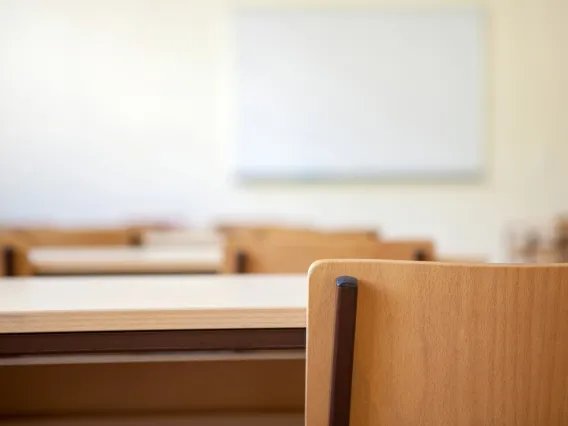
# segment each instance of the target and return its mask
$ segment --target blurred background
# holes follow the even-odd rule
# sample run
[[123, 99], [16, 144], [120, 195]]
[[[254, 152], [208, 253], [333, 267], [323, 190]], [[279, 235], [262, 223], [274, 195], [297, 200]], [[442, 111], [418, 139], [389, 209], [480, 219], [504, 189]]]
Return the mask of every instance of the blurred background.
[[[0, 0], [0, 278], [0, 293], [0, 382], [0, 424], [288, 425], [303, 425], [306, 396], [306, 308], [312, 323], [332, 321], [317, 299], [323, 280], [340, 268], [321, 266], [313, 275], [308, 306], [306, 272], [319, 259], [377, 259], [413, 261], [549, 263], [568, 262], [568, 89], [568, 0]], [[422, 265], [400, 266], [401, 283], [381, 263], [368, 270], [351, 261], [348, 274], [361, 278], [365, 299], [357, 333], [369, 352], [395, 373], [387, 379], [402, 396], [397, 380], [416, 387], [397, 409], [373, 400], [392, 419], [408, 419], [437, 393], [460, 409], [435, 408], [436, 413], [468, 419], [477, 414], [518, 420], [517, 406], [539, 418], [554, 418], [562, 387], [546, 393], [564, 346], [541, 344], [562, 335], [560, 268], [464, 268], [449, 268], [447, 275], [459, 292], [404, 291]], [[467, 290], [479, 277], [496, 280], [475, 294]], [[476, 383], [462, 387], [464, 370], [481, 372]], [[538, 386], [538, 409], [524, 409], [536, 394], [524, 387]], [[443, 307], [444, 319], [428, 315], [433, 301]], [[367, 403], [375, 390], [365, 378], [361, 392]], [[495, 388], [515, 403], [502, 410]], [[402, 377], [396, 369], [400, 358], [409, 368]], [[429, 290], [437, 273], [424, 277]], [[539, 277], [557, 278], [544, 284]]]
[[[439, 252], [448, 256], [479, 257], [489, 261], [535, 261], [563, 247], [561, 212], [567, 210], [568, 107], [568, 3], [563, 0], [396, 1], [308, 0], [281, 1], [193, 0], [0, 0], [0, 226], [6, 229], [38, 227], [104, 228], [143, 225], [206, 229], [237, 223], [342, 229], [372, 229], [391, 239], [423, 238], [434, 242]], [[435, 36], [418, 45], [421, 38], [401, 38], [398, 54], [381, 41], [374, 18], [386, 10], [398, 11], [383, 23], [403, 22], [408, 28], [391, 34], [406, 36], [414, 31], [404, 15], [426, 16], [422, 30]], [[420, 75], [416, 86], [400, 95], [405, 102], [397, 103], [397, 90]], [[375, 103], [384, 88], [394, 88], [387, 103]], [[344, 28], [332, 23], [345, 14], [352, 16]], [[413, 152], [418, 149], [414, 162], [405, 163], [399, 156]], [[423, 111], [431, 111], [439, 121], [419, 120]], [[387, 63], [395, 64], [388, 81], [381, 72]], [[351, 39], [353, 25], [369, 29]], [[348, 164], [334, 176], [333, 171], [344, 157]], [[418, 57], [411, 67], [395, 61]], [[292, 72], [309, 79], [286, 79]], [[435, 64], [448, 73], [437, 77]], [[413, 129], [397, 140], [398, 130]], [[357, 161], [364, 161], [364, 171], [359, 174]], [[392, 161], [373, 161], [383, 154]]]

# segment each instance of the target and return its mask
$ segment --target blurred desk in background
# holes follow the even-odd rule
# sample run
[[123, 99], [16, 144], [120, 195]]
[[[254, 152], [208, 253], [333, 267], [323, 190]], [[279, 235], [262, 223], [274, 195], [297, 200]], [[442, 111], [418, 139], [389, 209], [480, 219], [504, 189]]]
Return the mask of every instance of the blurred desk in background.
[[223, 248], [215, 246], [196, 246], [194, 247], [123, 247], [95, 248], [77, 247], [51, 248], [47, 247], [30, 249], [27, 254], [32, 275], [101, 275], [124, 274], [179, 274], [216, 273], [221, 269], [223, 261]]

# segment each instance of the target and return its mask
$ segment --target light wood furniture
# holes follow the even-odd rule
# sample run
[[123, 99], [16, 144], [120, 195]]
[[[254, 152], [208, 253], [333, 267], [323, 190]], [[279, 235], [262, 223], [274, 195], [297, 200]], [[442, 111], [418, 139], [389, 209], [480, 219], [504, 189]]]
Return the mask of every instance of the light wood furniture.
[[119, 417], [94, 415], [85, 417], [69, 416], [53, 419], [38, 418], [8, 419], [2, 421], [3, 426], [113, 426], [117, 425], [126, 426], [185, 426], [189, 425], [198, 426], [304, 426], [304, 414], [287, 414], [271, 413], [259, 415], [236, 413], [226, 414], [217, 414], [195, 415], [189, 416], [176, 414], [172, 415], [163, 415], [123, 416]]
[[138, 237], [135, 230], [127, 228], [108, 229], [84, 228], [22, 228], [12, 230], [11, 233], [19, 242], [29, 247], [57, 247], [80, 246], [98, 247], [119, 246], [126, 246], [134, 244]]
[[449, 256], [443, 255], [439, 255], [441, 256], [437, 256], [436, 261], [446, 263], [470, 264], [479, 264], [488, 263], [487, 257], [482, 256], [471, 256], [467, 255], [465, 256], [461, 255]]
[[170, 230], [150, 230], [146, 231], [141, 234], [141, 242], [143, 246], [152, 247], [197, 247], [201, 246], [218, 247], [222, 247], [224, 243], [224, 236], [219, 232], [213, 229], [172, 229]]
[[[11, 366], [0, 366], [0, 377], [4, 386], [0, 390], [0, 424], [5, 425], [9, 421], [19, 424], [80, 424], [136, 425], [136, 420], [143, 418], [150, 424], [158, 426], [177, 419], [192, 425], [232, 425], [247, 426], [246, 420], [258, 425], [258, 419], [288, 426], [303, 426], [304, 412], [305, 358], [295, 359], [219, 360], [136, 363], [121, 362], [109, 363]], [[215, 423], [219, 418], [224, 419], [222, 423]], [[235, 423], [228, 423], [232, 417]]]
[[[366, 261], [322, 261], [312, 266], [309, 276], [309, 287], [306, 426], [409, 425], [556, 425], [568, 423], [568, 265], [532, 266], [462, 265], [419, 262]], [[335, 284], [343, 275], [357, 280], [357, 287], [347, 278], [340, 279], [341, 287]]]
[[34, 249], [45, 248], [58, 249], [79, 247], [100, 248], [111, 248], [138, 245], [140, 241], [140, 231], [133, 228], [100, 229], [92, 228], [64, 228], [47, 227], [43, 228], [15, 228], [4, 231], [0, 236], [0, 242], [7, 241], [3, 246], [3, 260], [7, 267], [6, 275], [27, 276], [35, 274], [35, 270], [29, 259], [29, 252]]
[[87, 331], [207, 329], [223, 329], [227, 328], [256, 329], [305, 328], [306, 282], [305, 275], [295, 275], [261, 275], [251, 276], [235, 275], [108, 277], [54, 277], [11, 279], [0, 280], [0, 333], [69, 332]]
[[7, 276], [14, 276], [17, 272], [24, 273], [28, 271], [27, 259], [25, 255], [26, 249], [22, 242], [10, 231], [8, 230], [0, 232], [0, 277]]
[[307, 278], [305, 274], [293, 276], [240, 276], [130, 277], [16, 278], [0, 280], [0, 394], [0, 423], [9, 415], [11, 421], [63, 421], [92, 424], [133, 424], [136, 418], [154, 419], [160, 425], [166, 419], [209, 425], [258, 424], [258, 418], [283, 425], [301, 425], [303, 421], [305, 370], [305, 312], [307, 292]]
[[306, 229], [292, 229], [276, 227], [264, 230], [264, 238], [274, 241], [294, 243], [306, 241], [312, 241], [316, 242], [323, 241], [340, 239], [344, 241], [348, 241], [354, 243], [364, 241], [378, 241], [378, 233], [374, 230], [340, 230]]
[[295, 243], [336, 241], [337, 240], [355, 242], [377, 241], [379, 237], [377, 230], [326, 230], [314, 228], [298, 228], [282, 226], [226, 226], [219, 229], [224, 234], [229, 244], [246, 243], [250, 241], [267, 241], [282, 243]]
[[18, 250], [18, 256], [26, 259], [27, 264], [22, 264], [17, 270], [16, 275], [22, 276], [39, 275], [89, 275], [138, 274], [166, 274], [215, 273], [220, 270], [223, 262], [223, 252], [221, 248], [216, 246], [195, 246], [193, 247], [105, 247], [92, 248], [86, 247], [68, 247], [64, 248], [50, 247], [34, 248], [26, 250]]
[[339, 237], [331, 238], [326, 242], [309, 240], [296, 244], [276, 242], [272, 240], [240, 242], [227, 245], [225, 249], [225, 273], [299, 273], [308, 269], [313, 262], [323, 259], [383, 259], [406, 260], [434, 260], [434, 248], [432, 243], [428, 241], [416, 241], [384, 242], [362, 241], [358, 242], [346, 241]]

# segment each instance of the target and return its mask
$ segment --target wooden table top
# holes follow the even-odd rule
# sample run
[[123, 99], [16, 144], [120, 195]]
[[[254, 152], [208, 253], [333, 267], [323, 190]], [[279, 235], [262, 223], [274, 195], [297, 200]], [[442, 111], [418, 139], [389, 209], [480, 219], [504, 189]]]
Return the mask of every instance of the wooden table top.
[[106, 277], [67, 277], [11, 278], [0, 279], [0, 333], [59, 332], [87, 331], [154, 330], [265, 328], [300, 328], [306, 326], [307, 286], [307, 275], [216, 275], [174, 276]]
[[151, 273], [169, 273], [216, 272], [220, 270], [223, 260], [223, 251], [220, 246], [206, 245], [202, 246], [182, 247], [126, 247], [92, 248], [77, 247], [69, 248], [36, 248], [29, 251], [29, 259], [36, 274], [74, 274]]

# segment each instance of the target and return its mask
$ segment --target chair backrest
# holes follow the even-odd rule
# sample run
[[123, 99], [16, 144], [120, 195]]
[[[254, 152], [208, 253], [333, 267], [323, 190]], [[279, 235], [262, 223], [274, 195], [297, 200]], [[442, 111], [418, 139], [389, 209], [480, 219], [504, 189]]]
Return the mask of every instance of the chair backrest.
[[332, 238], [326, 238], [322, 240], [307, 240], [303, 243], [278, 242], [270, 239], [246, 244], [227, 244], [225, 250], [226, 268], [224, 272], [229, 273], [304, 273], [314, 261], [325, 259], [383, 259], [406, 260], [433, 260], [433, 243], [426, 241], [402, 242], [391, 242], [355, 241], [339, 236]]
[[[421, 262], [361, 261], [320, 261], [310, 267], [308, 308], [306, 426], [345, 425], [348, 421], [351, 426], [437, 425], [442, 426], [493, 425], [542, 426], [568, 424], [568, 265], [533, 266], [463, 265]], [[349, 355], [350, 316], [356, 312], [352, 386], [337, 387], [330, 393], [331, 386], [345, 380]], [[350, 275], [358, 280], [357, 309], [345, 309], [354, 302], [344, 298], [353, 292], [353, 285], [336, 286], [336, 278]], [[343, 346], [334, 347], [336, 336], [342, 336]], [[335, 325], [336, 312], [345, 317]], [[338, 360], [346, 362], [340, 370]], [[344, 393], [351, 388], [350, 398]]]
[[317, 242], [341, 239], [345, 241], [357, 242], [366, 241], [378, 241], [378, 233], [373, 230], [322, 230], [309, 228], [305, 229], [285, 228], [274, 227], [264, 229], [264, 238], [282, 243], [286, 242], [290, 243]]
[[[297, 228], [272, 226], [242, 227], [225, 227], [223, 231], [225, 238], [225, 262], [223, 270], [227, 273], [243, 272], [248, 273], [257, 273], [266, 272], [270, 273], [285, 272], [292, 272], [303, 273], [316, 258], [310, 257], [298, 266], [296, 261], [285, 259], [279, 259], [277, 267], [274, 271], [272, 267], [260, 267], [259, 264], [275, 257], [269, 253], [287, 249], [284, 247], [303, 247], [307, 245], [333, 245], [350, 243], [350, 244], [374, 242], [378, 240], [378, 232], [366, 230], [356, 231], [351, 230], [327, 231], [322, 231], [309, 228]], [[243, 263], [236, 254], [244, 255], [248, 260]]]
[[260, 239], [264, 240], [268, 239], [275, 242], [284, 243], [303, 243], [307, 241], [314, 241], [318, 242], [324, 240], [338, 238], [355, 242], [364, 241], [377, 241], [379, 237], [378, 231], [366, 229], [356, 230], [327, 230], [311, 228], [299, 228], [280, 226], [227, 226], [219, 228], [221, 233], [225, 234], [230, 243], [236, 240], [251, 239], [257, 240]]
[[[29, 259], [29, 251], [36, 247], [62, 247], [85, 246], [90, 247], [123, 246], [131, 245], [139, 240], [139, 236], [136, 231], [128, 228], [106, 229], [89, 229], [81, 228], [77, 229], [53, 228], [18, 228], [0, 234], [0, 245], [4, 245], [3, 253], [5, 274], [20, 276], [28, 276], [33, 275], [33, 268]], [[9, 249], [9, 256], [5, 255]]]
[[15, 230], [12, 232], [13, 236], [23, 244], [29, 247], [40, 247], [51, 246], [55, 247], [76, 246], [124, 246], [132, 244], [134, 237], [133, 231], [127, 228], [107, 229], [75, 229], [44, 228], [40, 229], [25, 229]]

